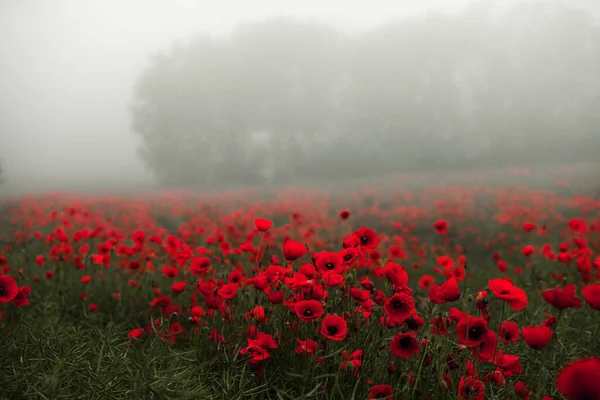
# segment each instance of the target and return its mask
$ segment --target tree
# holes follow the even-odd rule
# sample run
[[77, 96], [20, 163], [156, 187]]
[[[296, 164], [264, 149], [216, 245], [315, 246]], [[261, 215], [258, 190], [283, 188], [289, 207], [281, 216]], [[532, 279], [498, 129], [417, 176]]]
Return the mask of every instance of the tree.
[[338, 34], [326, 25], [285, 20], [273, 20], [265, 23], [242, 25], [230, 39], [197, 38], [188, 45], [173, 48], [169, 54], [157, 56], [139, 81], [133, 106], [134, 130], [143, 138], [142, 157], [162, 181], [176, 184], [195, 183], [254, 183], [267, 179], [278, 181], [292, 179], [297, 163], [289, 161], [301, 158], [309, 163], [320, 140], [335, 130], [335, 94], [339, 65], [331, 56], [338, 51]]
[[477, 168], [598, 158], [594, 149], [600, 148], [600, 136], [596, 131], [600, 117], [595, 111], [600, 99], [600, 31], [587, 12], [559, 2], [517, 4], [498, 11], [491, 2], [482, 1], [459, 13], [430, 15], [394, 21], [356, 36], [345, 35], [322, 23], [279, 19], [241, 25], [228, 39], [202, 36], [155, 57], [138, 82], [132, 110], [135, 132], [142, 136], [141, 156], [162, 182], [177, 185], [278, 182], [293, 183], [426, 169]]

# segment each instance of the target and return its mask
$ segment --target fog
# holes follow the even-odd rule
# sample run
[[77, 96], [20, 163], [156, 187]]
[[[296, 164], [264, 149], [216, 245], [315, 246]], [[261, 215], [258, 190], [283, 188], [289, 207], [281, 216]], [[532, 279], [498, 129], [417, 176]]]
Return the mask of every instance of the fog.
[[[477, 169], [489, 160], [491, 168], [532, 161], [519, 145], [537, 147], [533, 161], [557, 163], [592, 162], [600, 147], [597, 110], [600, 103], [600, 52], [599, 5], [594, 1], [527, 1], [409, 0], [357, 2], [338, 1], [313, 1], [75, 0], [0, 0], [0, 158], [4, 182], [0, 191], [10, 194], [56, 190], [97, 190], [142, 189], [164, 186], [205, 186], [232, 183], [290, 183], [316, 177], [335, 179], [352, 177], [372, 168], [374, 175], [419, 170]], [[495, 161], [495, 149], [502, 149]]]

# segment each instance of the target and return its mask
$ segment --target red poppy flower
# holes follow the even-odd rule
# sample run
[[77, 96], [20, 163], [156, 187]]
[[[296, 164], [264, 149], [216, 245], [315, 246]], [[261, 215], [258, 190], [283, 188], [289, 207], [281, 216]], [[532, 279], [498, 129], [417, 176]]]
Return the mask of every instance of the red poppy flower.
[[158, 306], [162, 308], [168, 308], [172, 306], [172, 301], [170, 297], [168, 296], [159, 296], [154, 299], [151, 303], [151, 307], [156, 307]]
[[523, 372], [521, 366], [520, 357], [515, 355], [505, 354], [501, 349], [495, 357], [495, 362], [498, 367], [502, 370], [506, 372], [510, 372], [512, 374], [520, 374]]
[[525, 223], [522, 225], [522, 229], [526, 232], [530, 232], [532, 231], [536, 228], [536, 224], [534, 223]]
[[196, 257], [198, 258], [194, 258], [190, 267], [190, 272], [196, 276], [198, 276], [203, 275], [207, 273], [211, 266], [211, 262], [209, 258], [207, 257]]
[[515, 392], [520, 398], [524, 400], [528, 400], [532, 392], [529, 390], [524, 382], [519, 381], [514, 383], [515, 391]]
[[494, 331], [488, 329], [482, 342], [476, 346], [471, 347], [472, 355], [475, 359], [481, 362], [491, 362], [494, 358], [497, 348], [497, 336]]
[[505, 343], [512, 343], [516, 342], [519, 338], [520, 332], [519, 328], [517, 324], [511, 321], [501, 323], [499, 330], [499, 335], [501, 340]]
[[448, 225], [449, 224], [445, 221], [443, 220], [439, 220], [434, 223], [434, 228], [439, 234], [443, 235], [447, 233]]
[[569, 400], [581, 400], [588, 399], [599, 400], [600, 398], [600, 370], [600, 358], [589, 358], [581, 359], [573, 362], [564, 367], [559, 373], [556, 380], [556, 385], [560, 393]]
[[403, 259], [405, 258], [405, 254], [401, 246], [392, 246], [389, 250], [389, 256], [392, 258], [398, 258]]
[[488, 330], [487, 323], [484, 319], [472, 316], [468, 316], [463, 318], [457, 323], [456, 332], [459, 342], [464, 345], [469, 347], [473, 347], [478, 345], [486, 339]]
[[420, 353], [420, 348], [418, 340], [411, 334], [400, 333], [396, 334], [390, 343], [390, 351], [392, 355], [403, 358], [409, 358], [411, 355]]
[[11, 276], [5, 275], [0, 275], [0, 305], [12, 301], [17, 295], [18, 291], [18, 287], [16, 281]]
[[431, 286], [435, 284], [435, 280], [432, 276], [428, 275], [423, 275], [419, 280], [419, 287], [423, 290], [428, 290], [430, 287]]
[[500, 273], [505, 273], [508, 267], [507, 263], [503, 260], [498, 260], [497, 263], [498, 269]]
[[363, 354], [363, 350], [356, 350], [351, 353], [347, 353], [349, 352], [345, 350], [341, 352], [344, 358], [340, 366], [345, 370], [356, 368], [360, 367], [363, 364], [361, 359]]
[[444, 303], [458, 300], [460, 297], [460, 289], [457, 282], [456, 278], [450, 278], [450, 279], [438, 286], [438, 285], [431, 286], [429, 297], [431, 301], [435, 304], [444, 304]]
[[569, 220], [568, 225], [569, 227], [573, 232], [584, 233], [586, 229], [586, 225], [585, 222], [579, 219], [574, 218]]
[[547, 289], [542, 292], [542, 296], [546, 302], [561, 310], [568, 308], [579, 308], [582, 306], [582, 302], [579, 298], [575, 297], [575, 293], [577, 288], [574, 284], [568, 284], [562, 290], [559, 286], [553, 289]]
[[451, 257], [445, 256], [441, 256], [437, 258], [437, 264], [441, 267], [445, 269], [452, 269], [454, 265], [454, 261]]
[[315, 320], [321, 317], [324, 311], [323, 307], [319, 301], [313, 300], [307, 300], [303, 301], [299, 301], [295, 304], [294, 309], [297, 316], [301, 319], [306, 322], [310, 322]]
[[[355, 261], [359, 254], [358, 250], [357, 249], [353, 247], [349, 247], [342, 250], [338, 253], [342, 258], [344, 264], [348, 265], [352, 264], [353, 261]], [[351, 236], [355, 238], [357, 237], [353, 236]]]
[[302, 244], [293, 240], [289, 239], [284, 242], [283, 248], [284, 254], [285, 259], [289, 261], [293, 261], [300, 258], [306, 254], [306, 247]]
[[315, 340], [308, 339], [305, 341], [298, 339], [297, 338], [298, 346], [296, 349], [296, 354], [306, 354], [310, 355], [316, 353], [318, 347], [317, 342], [313, 341]]
[[233, 299], [236, 295], [237, 291], [237, 286], [234, 284], [230, 284], [230, 283], [222, 286], [218, 291], [219, 296], [225, 300], [229, 300]]
[[328, 272], [330, 271], [323, 273], [321, 276], [323, 283], [326, 287], [337, 287], [342, 286], [344, 282], [344, 278], [341, 274], [334, 272]]
[[490, 289], [494, 294], [498, 298], [506, 301], [513, 310], [518, 311], [526, 307], [528, 301], [526, 293], [520, 288], [512, 284], [512, 282], [505, 278], [497, 278], [487, 282]]
[[526, 257], [530, 257], [533, 253], [534, 251], [534, 247], [530, 245], [526, 246], [524, 246], [522, 250], [522, 254]]
[[379, 243], [379, 239], [377, 235], [373, 229], [367, 227], [363, 227], [358, 229], [353, 232], [353, 235], [359, 239], [361, 245], [368, 248], [373, 249], [377, 248]]
[[130, 331], [129, 332], [127, 335], [128, 338], [138, 339], [142, 337], [144, 331], [140, 328], [135, 328]]
[[484, 383], [470, 375], [466, 377], [462, 376], [459, 382], [458, 391], [459, 397], [460, 399], [477, 400], [484, 400], [485, 394], [485, 387]]
[[176, 278], [178, 276], [179, 272], [179, 270], [175, 267], [170, 266], [166, 266], [161, 269], [161, 270], [164, 276], [170, 279]]
[[338, 253], [332, 252], [320, 252], [316, 257], [315, 263], [317, 268], [322, 272], [331, 271], [338, 273], [342, 272], [343, 258]]
[[402, 265], [392, 262], [388, 262], [384, 268], [385, 275], [389, 282], [393, 285], [397, 287], [406, 287], [408, 283], [409, 279], [408, 274]]
[[176, 282], [171, 285], [171, 290], [176, 293], [182, 293], [185, 289], [187, 285], [187, 282], [183, 281], [179, 282]]
[[368, 400], [381, 399], [391, 399], [393, 395], [393, 389], [390, 385], [384, 384], [379, 384], [381, 385], [376, 385], [372, 387], [368, 395]]
[[595, 284], [591, 284], [587, 286], [582, 289], [582, 293], [587, 304], [591, 307], [597, 310], [600, 310], [600, 282]]
[[343, 318], [333, 315], [329, 315], [323, 318], [320, 333], [327, 338], [331, 340], [337, 341], [341, 341], [345, 339], [348, 330], [346, 322]]
[[263, 218], [256, 218], [254, 222], [256, 227], [258, 231], [264, 232], [270, 229], [273, 224], [273, 222], [267, 219]]
[[350, 216], [350, 211], [346, 210], [343, 210], [339, 212], [339, 218], [343, 220], [347, 220]]
[[13, 304], [14, 304], [18, 307], [26, 306], [30, 304], [28, 297], [32, 291], [32, 289], [28, 286], [22, 286], [17, 289], [17, 293], [16, 295], [12, 300]]
[[405, 293], [395, 293], [394, 295], [386, 300], [384, 304], [384, 309], [387, 315], [393, 320], [401, 323], [409, 317], [413, 311], [415, 303], [413, 298], [409, 295]]
[[546, 347], [550, 343], [553, 334], [551, 328], [544, 324], [536, 327], [532, 326], [524, 327], [522, 328], [522, 332], [523, 338], [529, 347], [533, 349], [540, 350]]

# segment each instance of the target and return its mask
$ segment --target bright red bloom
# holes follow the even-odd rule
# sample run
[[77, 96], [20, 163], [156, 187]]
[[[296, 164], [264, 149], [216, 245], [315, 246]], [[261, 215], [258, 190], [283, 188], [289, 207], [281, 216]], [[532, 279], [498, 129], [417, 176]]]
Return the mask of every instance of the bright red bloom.
[[518, 394], [520, 398], [524, 400], [528, 400], [532, 392], [529, 390], [524, 382], [518, 381], [519, 382], [515, 382], [515, 392]]
[[237, 286], [234, 284], [229, 283], [224, 285], [218, 290], [218, 292], [219, 296], [225, 300], [229, 300], [233, 299], [236, 295], [237, 291]]
[[296, 354], [302, 354], [302, 353], [310, 355], [315, 354], [318, 348], [317, 342], [313, 341], [315, 340], [308, 339], [305, 341], [298, 339], [297, 340], [298, 344], [299, 344], [297, 348], [296, 349]]
[[573, 362], [564, 367], [559, 373], [556, 379], [556, 385], [560, 393], [569, 400], [600, 400], [600, 365], [600, 358], [589, 358], [581, 359]]
[[335, 315], [328, 315], [323, 318], [322, 325], [320, 331], [322, 335], [331, 340], [337, 341], [341, 341], [345, 339], [348, 330], [346, 322], [343, 318]]
[[372, 387], [368, 395], [368, 400], [379, 399], [391, 399], [393, 395], [393, 389], [390, 385], [384, 384], [379, 384], [381, 385], [376, 385]]
[[377, 235], [373, 229], [367, 227], [363, 227], [358, 229], [353, 232], [353, 235], [359, 239], [361, 245], [368, 248], [373, 249], [377, 248], [379, 243], [379, 239]]
[[459, 398], [467, 400], [484, 400], [485, 396], [485, 387], [484, 383], [471, 376], [466, 377], [462, 376], [459, 382], [458, 390]]
[[435, 280], [432, 276], [428, 275], [423, 275], [419, 280], [419, 287], [423, 290], [429, 290], [430, 286], [431, 286], [435, 284]]
[[296, 315], [301, 319], [306, 322], [310, 322], [315, 320], [321, 317], [324, 311], [323, 307], [319, 301], [315, 300], [306, 300], [304, 301], [298, 301], [294, 307]]
[[546, 347], [550, 342], [552, 338], [553, 334], [551, 328], [544, 324], [540, 326], [535, 327], [533, 326], [523, 327], [522, 332], [523, 338], [529, 347], [533, 349], [540, 350]]
[[450, 279], [438, 286], [438, 285], [431, 286], [429, 296], [432, 302], [436, 304], [444, 304], [444, 303], [458, 300], [460, 297], [460, 289], [457, 282], [456, 278], [450, 278]]
[[591, 307], [597, 310], [600, 310], [600, 282], [595, 284], [591, 284], [587, 286], [582, 289], [582, 293], [587, 304]]
[[5, 275], [0, 275], [0, 305], [12, 301], [17, 295], [18, 291], [18, 287], [16, 281], [11, 276]]
[[170, 279], [176, 278], [178, 275], [179, 274], [179, 270], [175, 267], [170, 266], [166, 266], [161, 269], [164, 276]]
[[526, 257], [530, 257], [534, 252], [534, 247], [530, 245], [526, 246], [524, 246], [522, 250], [522, 254]]
[[570, 220], [569, 219], [568, 225], [570, 229], [574, 232], [580, 233], [584, 233], [586, 230], [586, 226], [585, 222], [579, 219], [574, 218]]
[[452, 269], [454, 265], [454, 261], [451, 257], [445, 256], [441, 256], [437, 258], [437, 264], [441, 267], [445, 269]]
[[568, 284], [562, 290], [559, 286], [553, 289], [547, 289], [542, 292], [542, 295], [545, 301], [557, 308], [561, 310], [568, 308], [580, 308], [582, 305], [582, 301], [574, 295], [577, 289], [577, 287], [573, 284]]
[[159, 296], [154, 299], [151, 303], [151, 307], [156, 307], [158, 306], [162, 308], [168, 308], [172, 306], [172, 299], [168, 296]]
[[490, 289], [496, 297], [502, 300], [505, 300], [514, 311], [519, 311], [526, 307], [528, 302], [526, 293], [520, 288], [512, 284], [512, 282], [505, 278], [497, 278], [487, 282]]
[[356, 350], [349, 354], [345, 349], [342, 353], [344, 359], [341, 364], [341, 367], [345, 370], [356, 368], [360, 367], [363, 364], [361, 359], [363, 355], [363, 350]]
[[512, 343], [516, 342], [519, 338], [520, 332], [519, 328], [517, 324], [511, 321], [501, 323], [499, 330], [499, 335], [501, 340], [505, 343]]
[[446, 234], [448, 229], [448, 224], [446, 221], [442, 220], [439, 220], [434, 223], [434, 227], [437, 232], [442, 235]]
[[387, 315], [393, 320], [401, 323], [409, 317], [413, 311], [415, 306], [414, 299], [408, 294], [399, 292], [394, 294], [394, 295], [386, 300], [384, 304], [384, 309]]
[[17, 306], [18, 307], [26, 306], [30, 304], [28, 297], [32, 291], [32, 289], [28, 286], [21, 286], [23, 287], [18, 287], [16, 296], [12, 299], [13, 304]]
[[481, 343], [476, 346], [471, 347], [472, 355], [474, 358], [481, 362], [490, 362], [493, 360], [497, 350], [497, 336], [493, 330], [488, 329], [485, 333], [484, 339]]
[[411, 355], [420, 353], [420, 348], [418, 340], [411, 334], [398, 333], [400, 334], [396, 334], [390, 343], [390, 351], [392, 355], [403, 358], [409, 358]]
[[300, 258], [306, 254], [306, 247], [302, 244], [293, 240], [289, 239], [284, 242], [283, 248], [284, 254], [285, 259], [289, 261], [293, 261]]
[[130, 331], [129, 332], [127, 335], [128, 338], [138, 339], [142, 337], [144, 331], [140, 328], [135, 328]]
[[384, 268], [384, 272], [386, 277], [390, 283], [396, 287], [406, 287], [408, 283], [409, 279], [408, 274], [402, 265], [392, 262], [388, 262]]
[[256, 218], [254, 222], [256, 227], [258, 231], [264, 232], [270, 229], [273, 224], [273, 222], [267, 219], [263, 218]]
[[197, 257], [192, 260], [192, 263], [190, 267], [190, 272], [196, 276], [198, 276], [203, 275], [207, 273], [211, 266], [211, 262], [209, 258], [207, 257]]
[[495, 357], [495, 362], [498, 367], [502, 370], [506, 372], [510, 372], [512, 374], [522, 374], [522, 370], [520, 361], [520, 357], [515, 355], [505, 354], [501, 349]]
[[471, 347], [477, 346], [486, 339], [488, 330], [487, 323], [484, 319], [472, 316], [468, 316], [457, 322], [456, 331], [457, 337], [460, 343], [466, 346]]
[[182, 293], [185, 289], [187, 285], [187, 282], [183, 281], [179, 281], [181, 282], [176, 282], [171, 285], [171, 290], [176, 293]]
[[536, 224], [534, 223], [525, 223], [522, 225], [522, 229], [526, 232], [530, 232], [532, 231], [536, 228]]
[[339, 212], [339, 218], [343, 220], [347, 220], [350, 216], [350, 211], [346, 210], [343, 210]]
[[338, 273], [342, 272], [342, 265], [344, 261], [341, 255], [337, 253], [333, 252], [322, 252], [317, 255], [315, 263], [317, 268], [322, 272], [331, 271]]

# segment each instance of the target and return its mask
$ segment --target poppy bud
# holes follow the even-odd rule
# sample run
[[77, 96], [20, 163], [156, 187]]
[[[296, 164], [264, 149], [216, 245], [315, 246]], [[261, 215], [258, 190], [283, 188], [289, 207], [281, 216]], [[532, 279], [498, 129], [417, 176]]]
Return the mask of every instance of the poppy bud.
[[397, 371], [397, 369], [394, 363], [392, 362], [391, 361], [388, 365], [387, 369], [390, 374], [395, 374]]
[[470, 303], [474, 302], [473, 301], [473, 297], [470, 293], [467, 297], [467, 301]]

